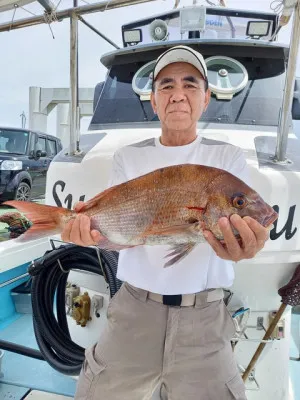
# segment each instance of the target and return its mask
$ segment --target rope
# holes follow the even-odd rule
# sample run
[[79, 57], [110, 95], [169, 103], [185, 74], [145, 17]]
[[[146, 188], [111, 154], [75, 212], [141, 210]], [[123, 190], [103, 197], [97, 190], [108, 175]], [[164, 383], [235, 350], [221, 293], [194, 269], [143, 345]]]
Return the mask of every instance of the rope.
[[270, 5], [270, 9], [276, 13], [278, 14], [279, 13], [283, 10], [284, 4], [284, 0], [273, 0]]
[[103, 12], [105, 12], [106, 11], [109, 4], [111, 0], [108, 0], [106, 4], [105, 8]]
[[25, 7], [21, 6], [16, 6], [18, 7], [29, 13], [34, 16], [36, 16], [36, 14], [26, 9]]
[[55, 37], [51, 27], [51, 23], [56, 22], [58, 22], [57, 14], [56, 12], [62, 0], [59, 0], [59, 1], [55, 7], [51, 12], [45, 12], [44, 15], [44, 19], [46, 24], [48, 25], [52, 35], [53, 39], [55, 39]]
[[58, 3], [54, 9], [54, 11], [56, 11], [62, 0], [58, 0], [60, 1]]
[[[180, 0], [175, 0], [175, 3], [173, 9], [176, 9], [178, 7]], [[193, 5], [194, 3], [194, 1], [196, 0], [193, 0]]]
[[212, 6], [216, 7], [218, 5], [209, 0], [206, 0], [207, 3]]
[[10, 26], [10, 30], [11, 30], [14, 20], [15, 15], [16, 13], [16, 9], [17, 11], [18, 5], [16, 4], [14, 4], [14, 9], [12, 19]]
[[218, 6], [222, 7], [226, 7], [226, 5], [225, 0], [219, 0], [219, 4], [217, 4], [213, 2], [210, 0], [206, 0], [206, 2], [210, 5], [214, 7], [218, 7]]
[[52, 22], [56, 22], [58, 21], [56, 11], [54, 10], [50, 12], [45, 12], [44, 15], [44, 19], [46, 23], [50, 25]]
[[55, 39], [55, 37], [51, 27], [51, 23], [53, 22], [57, 22], [58, 21], [56, 11], [57, 8], [60, 3], [61, 2], [59, 2], [55, 9], [54, 9], [50, 12], [45, 12], [44, 15], [44, 19], [46, 24], [48, 24], [50, 31], [52, 35], [52, 38]]

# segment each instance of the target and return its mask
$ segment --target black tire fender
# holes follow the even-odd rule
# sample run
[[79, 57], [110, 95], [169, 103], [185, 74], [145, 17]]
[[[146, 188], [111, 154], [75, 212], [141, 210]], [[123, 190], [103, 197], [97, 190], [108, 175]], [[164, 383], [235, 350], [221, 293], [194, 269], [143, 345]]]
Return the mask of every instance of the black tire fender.
[[11, 181], [9, 183], [7, 187], [8, 190], [12, 190], [13, 191], [17, 189], [20, 183], [21, 182], [25, 180], [29, 181], [30, 185], [31, 188], [32, 186], [32, 179], [28, 172], [24, 171], [20, 171], [19, 173], [15, 175]]

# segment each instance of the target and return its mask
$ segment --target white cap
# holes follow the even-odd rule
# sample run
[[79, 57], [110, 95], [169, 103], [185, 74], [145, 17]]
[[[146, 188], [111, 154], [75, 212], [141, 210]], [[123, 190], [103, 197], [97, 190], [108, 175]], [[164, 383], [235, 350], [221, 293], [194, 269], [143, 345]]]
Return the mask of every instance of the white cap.
[[194, 66], [201, 73], [203, 77], [207, 80], [207, 69], [206, 64], [203, 57], [200, 53], [189, 47], [181, 45], [175, 46], [169, 49], [159, 56], [156, 62], [153, 72], [153, 80], [155, 80], [160, 71], [168, 65], [172, 63], [181, 62], [185, 62], [190, 64]]

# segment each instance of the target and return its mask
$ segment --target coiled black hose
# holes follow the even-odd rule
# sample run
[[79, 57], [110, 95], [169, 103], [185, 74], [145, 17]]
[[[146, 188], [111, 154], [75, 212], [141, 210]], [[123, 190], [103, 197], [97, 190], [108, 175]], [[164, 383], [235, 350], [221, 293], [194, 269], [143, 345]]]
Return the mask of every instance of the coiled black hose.
[[[84, 348], [73, 342], [69, 331], [65, 309], [65, 293], [67, 280], [70, 270], [75, 270], [86, 271], [101, 275], [105, 277], [109, 286], [111, 298], [117, 292], [122, 283], [116, 277], [118, 258], [118, 252], [99, 250], [98, 254], [94, 248], [89, 248], [68, 244], [60, 247], [54, 250], [47, 251], [44, 256], [30, 266], [28, 271], [32, 278], [31, 294], [33, 315], [33, 323], [36, 339], [41, 352], [46, 361], [56, 370], [67, 375], [75, 375], [79, 374], [84, 358]], [[53, 309], [56, 308], [56, 317]]]
[[41, 353], [37, 350], [33, 349], [14, 343], [9, 342], [2, 340], [0, 340], [0, 349], [5, 350], [12, 352], [32, 358], [44, 361], [44, 358]]

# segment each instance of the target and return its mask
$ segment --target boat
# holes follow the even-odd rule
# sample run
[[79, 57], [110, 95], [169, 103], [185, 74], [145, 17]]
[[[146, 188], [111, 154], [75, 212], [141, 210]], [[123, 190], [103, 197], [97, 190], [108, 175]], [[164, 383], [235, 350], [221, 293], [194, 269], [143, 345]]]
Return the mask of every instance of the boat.
[[[79, 135], [76, 103], [76, 63], [71, 67], [72, 97], [72, 121], [70, 144], [54, 158], [47, 173], [46, 204], [71, 208], [80, 200], [87, 200], [106, 188], [113, 155], [119, 147], [160, 136], [159, 122], [150, 105], [151, 73], [156, 58], [166, 49], [179, 44], [190, 46], [203, 54], [208, 70], [208, 78], [212, 96], [210, 104], [198, 124], [198, 133], [206, 140], [216, 140], [242, 147], [249, 167], [253, 188], [280, 214], [270, 233], [270, 239], [264, 248], [254, 259], [241, 261], [235, 264], [235, 280], [232, 287], [224, 288], [226, 305], [236, 325], [236, 335], [231, 339], [241, 375], [247, 374], [245, 381], [248, 400], [295, 400], [300, 398], [300, 390], [296, 374], [300, 372], [299, 355], [299, 307], [288, 305], [276, 323], [272, 332], [265, 337], [282, 304], [281, 289], [290, 282], [300, 262], [300, 142], [294, 131], [293, 121], [300, 119], [299, 81], [295, 72], [299, 44], [300, 2], [283, 1], [282, 13], [240, 10], [221, 7], [192, 5], [149, 16], [122, 26], [123, 46], [101, 56], [101, 63], [108, 69], [106, 79], [97, 86], [98, 97], [87, 135]], [[116, 278], [118, 252], [101, 251], [93, 247], [86, 249], [62, 242], [58, 234], [25, 244], [13, 239], [0, 242], [0, 291], [1, 295], [0, 320], [1, 377], [0, 398], [6, 398], [10, 392], [18, 399], [28, 398], [45, 399], [73, 396], [85, 349], [97, 341], [106, 321], [106, 310], [109, 301], [122, 284]], [[278, 34], [286, 25], [294, 15], [290, 45], [278, 42]], [[263, 351], [249, 371], [249, 364], [260, 344], [266, 345]], [[60, 345], [54, 333], [59, 331], [64, 346]], [[51, 281], [46, 279], [52, 272], [58, 279]], [[159, 386], [153, 396], [153, 400], [159, 400]], [[53, 309], [52, 299], [54, 298], [58, 309]], [[76, 37], [76, 31], [71, 28], [71, 37]]]

